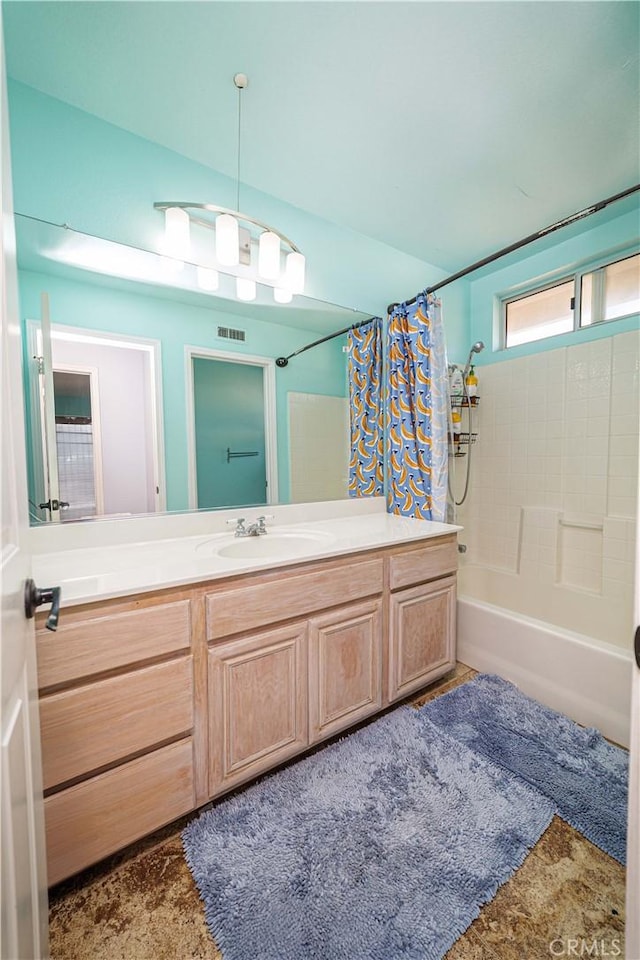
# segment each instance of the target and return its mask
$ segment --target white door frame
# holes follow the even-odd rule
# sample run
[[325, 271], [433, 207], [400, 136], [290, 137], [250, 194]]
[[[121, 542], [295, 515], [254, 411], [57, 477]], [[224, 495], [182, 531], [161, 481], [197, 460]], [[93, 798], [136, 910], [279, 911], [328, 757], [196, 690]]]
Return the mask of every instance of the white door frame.
[[104, 512], [104, 494], [101, 427], [99, 393], [99, 376], [98, 369], [92, 366], [63, 363], [54, 364], [53, 372], [67, 372], [89, 376], [90, 384], [90, 399], [93, 442], [94, 489], [96, 501], [96, 514], [101, 516]]
[[[630, 750], [626, 890], [626, 916], [625, 937], [626, 957], [631, 958], [640, 957], [640, 667], [632, 657]], [[635, 577], [634, 613], [633, 630], [640, 631], [640, 483], [637, 494]], [[640, 455], [638, 466], [640, 478]]]
[[[150, 413], [152, 433], [152, 462], [155, 512], [166, 512], [166, 478], [163, 410], [161, 341], [154, 339], [144, 338], [55, 323], [51, 323], [52, 337], [69, 340], [73, 342], [86, 342], [99, 345], [144, 351], [149, 358], [150, 394]], [[40, 322], [33, 320], [26, 320], [27, 342], [29, 349], [36, 343], [36, 334]], [[56, 369], [62, 369], [61, 364], [56, 364]]]
[[267, 505], [278, 503], [277, 423], [276, 418], [276, 390], [275, 361], [271, 358], [254, 355], [243, 354], [189, 345], [185, 345], [185, 390], [187, 430], [188, 485], [189, 509], [198, 510], [197, 486], [193, 358], [201, 358], [260, 367], [263, 369], [263, 383], [265, 438], [265, 462], [267, 485]]
[[0, 835], [1, 873], [0, 960], [48, 957], [47, 889], [41, 754], [36, 666], [34, 621], [25, 618], [24, 585], [31, 572], [31, 556], [28, 546], [28, 510], [22, 374], [22, 353], [14, 230], [4, 49], [0, 27], [0, 362], [0, 616], [2, 640], [0, 650], [1, 705], [0, 714]]

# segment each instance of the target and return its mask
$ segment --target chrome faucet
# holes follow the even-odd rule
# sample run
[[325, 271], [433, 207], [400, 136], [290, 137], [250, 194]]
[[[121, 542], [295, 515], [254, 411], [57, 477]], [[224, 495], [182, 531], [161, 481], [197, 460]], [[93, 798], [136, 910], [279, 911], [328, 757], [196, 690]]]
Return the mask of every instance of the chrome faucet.
[[231, 523], [236, 523], [236, 528], [234, 534], [235, 537], [255, 537], [268, 533], [265, 522], [272, 517], [265, 515], [259, 517], [247, 527], [245, 527], [245, 518], [238, 518], [226, 522]]

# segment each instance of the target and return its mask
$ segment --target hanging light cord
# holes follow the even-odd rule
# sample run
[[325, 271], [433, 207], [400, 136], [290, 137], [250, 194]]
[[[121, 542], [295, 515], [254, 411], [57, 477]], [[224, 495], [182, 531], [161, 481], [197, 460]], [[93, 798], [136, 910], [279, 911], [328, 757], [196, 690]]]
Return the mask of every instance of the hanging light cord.
[[236, 193], [237, 197], [236, 202], [236, 209], [240, 212], [240, 181], [241, 159], [241, 123], [242, 101], [242, 86], [237, 85], [238, 93], [238, 118], [237, 141], [237, 188]]

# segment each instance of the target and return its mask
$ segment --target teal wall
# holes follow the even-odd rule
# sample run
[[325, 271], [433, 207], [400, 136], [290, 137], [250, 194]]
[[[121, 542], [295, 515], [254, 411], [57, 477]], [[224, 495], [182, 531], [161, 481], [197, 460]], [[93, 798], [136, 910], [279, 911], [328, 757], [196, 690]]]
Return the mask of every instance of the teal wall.
[[[163, 408], [166, 468], [167, 506], [170, 511], [188, 508], [188, 487], [184, 344], [239, 354], [250, 354], [273, 358], [290, 354], [315, 338], [306, 330], [281, 326], [153, 296], [144, 296], [21, 269], [19, 273], [20, 310], [23, 321], [40, 317], [40, 293], [45, 290], [50, 296], [51, 323], [159, 340], [161, 345]], [[286, 503], [289, 497], [287, 395], [290, 390], [336, 396], [346, 396], [345, 356], [341, 350], [346, 338], [337, 338], [297, 357], [284, 368], [276, 368], [276, 403], [278, 442], [279, 501]], [[248, 337], [243, 344], [219, 339], [215, 334], [218, 324], [244, 328]]]
[[[155, 251], [163, 226], [163, 216], [152, 208], [155, 201], [180, 199], [212, 202], [235, 208], [235, 181], [177, 154], [17, 82], [9, 80], [9, 106], [15, 212], [58, 223], [66, 223], [80, 231]], [[302, 249], [307, 259], [307, 296], [383, 316], [389, 302], [407, 298], [445, 276], [445, 271], [382, 243], [333, 224], [243, 185], [240, 205], [260, 220], [273, 223]]]
[[[640, 216], [636, 209], [594, 226], [597, 216], [585, 220], [579, 233], [574, 226], [569, 232], [571, 237], [550, 244], [548, 239], [543, 243], [544, 249], [540, 250], [537, 242], [523, 249], [518, 256], [511, 255], [506, 266], [498, 264], [498, 268], [471, 281], [469, 285], [469, 345], [477, 340], [485, 341], [485, 349], [477, 358], [478, 365], [511, 359], [578, 343], [602, 338], [639, 327], [640, 319], [638, 315], [589, 327], [505, 350], [498, 348], [499, 311], [499, 298], [512, 293], [523, 284], [542, 284], [563, 276], [592, 261], [602, 258], [616, 259], [623, 251], [640, 248]], [[467, 356], [464, 352], [458, 356], [453, 355], [453, 360], [464, 360]], [[555, 235], [563, 239], [564, 230]]]

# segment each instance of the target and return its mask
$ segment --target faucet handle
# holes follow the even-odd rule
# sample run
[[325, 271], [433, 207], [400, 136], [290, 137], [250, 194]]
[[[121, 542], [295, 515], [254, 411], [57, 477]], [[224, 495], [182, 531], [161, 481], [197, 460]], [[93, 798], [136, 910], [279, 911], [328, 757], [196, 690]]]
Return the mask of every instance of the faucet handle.
[[236, 528], [235, 532], [236, 536], [240, 536], [245, 533], [245, 529], [244, 525], [245, 519], [243, 516], [238, 518], [231, 518], [225, 521], [227, 525], [235, 524]]
[[259, 533], [267, 533], [266, 525], [264, 521], [273, 519], [273, 515], [263, 515], [256, 518], [257, 522], [259, 525]]

